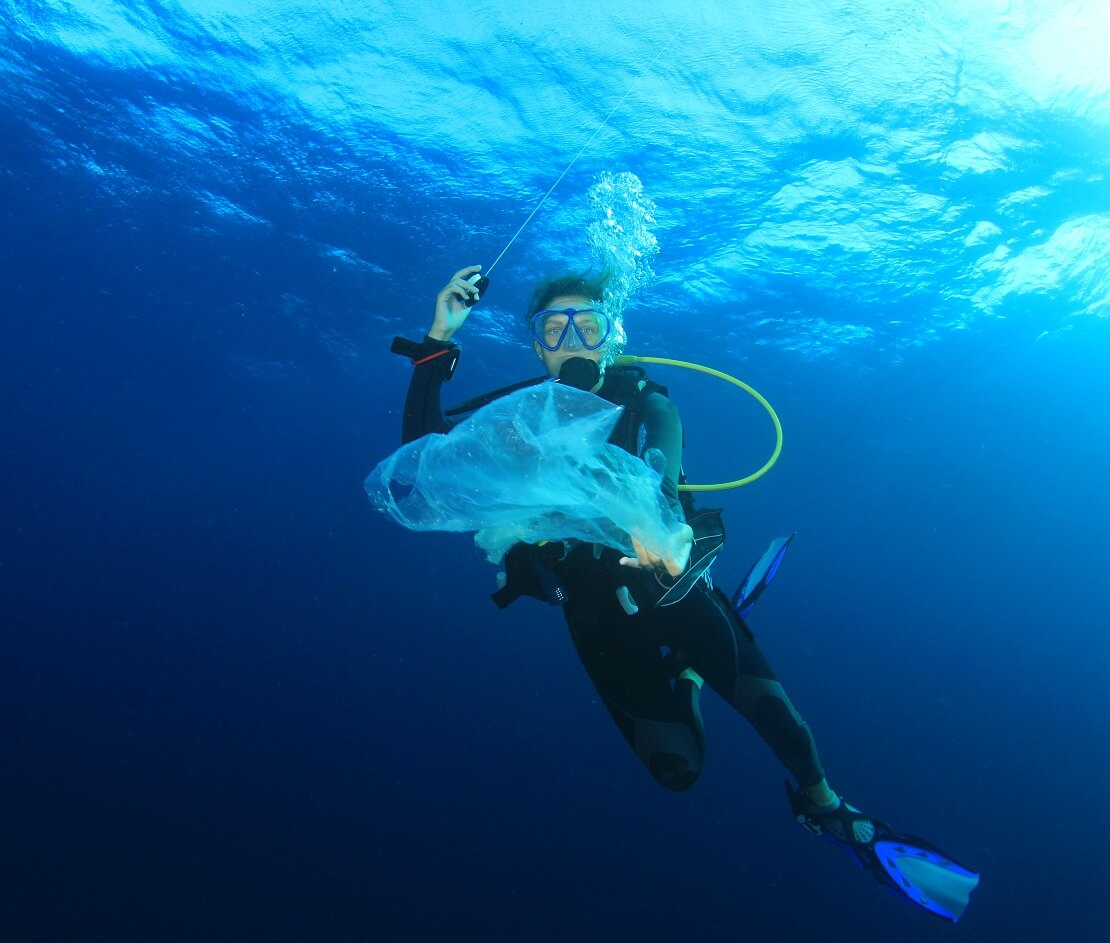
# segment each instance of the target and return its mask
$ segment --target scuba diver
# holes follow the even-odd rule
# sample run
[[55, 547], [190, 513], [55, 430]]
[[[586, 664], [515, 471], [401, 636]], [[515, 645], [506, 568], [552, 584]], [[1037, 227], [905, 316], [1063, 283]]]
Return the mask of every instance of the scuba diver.
[[[683, 792], [695, 784], [703, 765], [705, 743], [699, 701], [706, 684], [747, 720], [795, 780], [786, 788], [794, 818], [812, 833], [836, 842], [891, 891], [934, 914], [955, 922], [980, 878], [929, 843], [897, 832], [845, 802], [828, 784], [810, 728], [798, 713], [742, 617], [773, 573], [782, 554], [745, 582], [743, 598], [731, 600], [711, 582], [708, 567], [725, 541], [720, 512], [696, 508], [686, 492], [680, 492], [683, 435], [680, 417], [664, 388], [648, 378], [642, 368], [614, 365], [614, 320], [604, 307], [606, 276], [570, 274], [537, 285], [526, 315], [534, 351], [549, 379], [588, 391], [624, 409], [608, 441], [642, 459], [663, 475], [660, 485], [667, 504], [685, 525], [665, 558], [632, 534], [635, 558], [599, 544], [568, 540], [514, 545], [507, 554], [494, 601], [502, 609], [524, 594], [562, 607], [579, 658], [618, 729], [655, 780], [667, 789]], [[407, 443], [430, 433], [448, 433], [454, 424], [440, 406], [441, 387], [454, 373], [461, 349], [452, 341], [484, 289], [478, 265], [458, 270], [437, 295], [432, 326], [422, 342], [395, 340], [394, 351], [408, 356], [415, 365], [404, 408], [402, 439]], [[527, 384], [518, 384], [466, 405], [472, 407]]]

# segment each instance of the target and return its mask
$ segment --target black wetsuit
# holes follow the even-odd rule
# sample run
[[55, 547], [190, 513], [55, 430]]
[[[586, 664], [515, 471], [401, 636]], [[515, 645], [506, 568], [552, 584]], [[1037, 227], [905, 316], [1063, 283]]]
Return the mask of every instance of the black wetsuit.
[[[570, 547], [544, 548], [542, 565], [550, 568], [576, 649], [601, 698], [628, 742], [659, 783], [676, 791], [691, 787], [700, 772], [704, 756], [704, 734], [698, 703], [699, 687], [683, 670], [689, 667], [751, 723], [802, 786], [818, 784], [824, 776], [809, 728], [794, 709], [750, 632], [723, 594], [701, 579], [681, 601], [661, 608], [652, 605], [661, 593], [660, 579], [653, 572], [618, 566], [619, 552], [579, 542]], [[660, 393], [649, 393], [637, 410], [628, 410], [609, 440], [641, 456], [649, 448], [659, 448], [668, 460], [663, 492], [681, 514], [676, 486], [683, 437], [676, 408]], [[440, 388], [454, 368], [456, 346], [425, 339], [423, 357], [450, 350], [450, 354], [416, 365], [406, 400], [403, 427], [404, 442], [425, 434], [450, 430], [440, 407]], [[627, 386], [618, 370], [610, 369], [598, 395], [627, 407]], [[639, 610], [630, 616], [617, 594], [624, 586]], [[533, 549], [517, 545], [506, 563], [519, 562]], [[638, 428], [629, 430], [624, 421], [632, 416]]]

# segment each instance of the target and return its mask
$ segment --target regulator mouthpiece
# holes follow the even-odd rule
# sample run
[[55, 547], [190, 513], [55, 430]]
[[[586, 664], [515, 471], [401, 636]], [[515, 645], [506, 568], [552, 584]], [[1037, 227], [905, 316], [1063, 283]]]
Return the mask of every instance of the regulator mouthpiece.
[[585, 391], [591, 391], [601, 378], [601, 369], [597, 362], [583, 357], [570, 357], [561, 366], [558, 379], [564, 384]]

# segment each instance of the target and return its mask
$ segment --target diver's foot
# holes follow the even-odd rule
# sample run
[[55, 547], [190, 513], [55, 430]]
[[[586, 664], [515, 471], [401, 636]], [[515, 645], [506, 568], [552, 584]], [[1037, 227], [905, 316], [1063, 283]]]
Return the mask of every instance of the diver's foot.
[[864, 849], [873, 842], [876, 830], [874, 822], [834, 793], [832, 801], [824, 804], [816, 802], [803, 787], [791, 788], [788, 781], [786, 786], [789, 799], [796, 821], [813, 834], [826, 836], [847, 848], [858, 856], [858, 849]]

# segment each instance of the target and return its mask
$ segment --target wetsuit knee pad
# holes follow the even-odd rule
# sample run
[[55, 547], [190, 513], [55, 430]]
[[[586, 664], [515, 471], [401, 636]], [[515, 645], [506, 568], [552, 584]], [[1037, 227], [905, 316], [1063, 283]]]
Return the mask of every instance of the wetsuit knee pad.
[[656, 781], [665, 787], [676, 792], [684, 791], [693, 786], [701, 772], [701, 756], [697, 757], [697, 766], [692, 765], [688, 757], [671, 753], [655, 753], [646, 759], [649, 770]]
[[808, 756], [812, 749], [812, 738], [808, 727], [780, 698], [772, 696], [762, 696], [756, 704], [754, 720], [765, 739], [778, 751], [798, 757]]
[[684, 791], [692, 786], [700, 774], [704, 759], [703, 742], [696, 727], [683, 723], [646, 720], [641, 718], [635, 721], [631, 743], [637, 754], [656, 781], [665, 787], [674, 791]]

